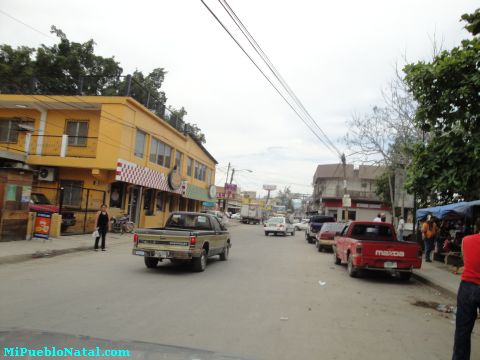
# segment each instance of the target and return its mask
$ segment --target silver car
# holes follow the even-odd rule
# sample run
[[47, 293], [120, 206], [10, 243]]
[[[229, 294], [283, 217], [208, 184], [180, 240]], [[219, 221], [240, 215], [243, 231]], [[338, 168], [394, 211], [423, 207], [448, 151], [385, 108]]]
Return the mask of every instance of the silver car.
[[284, 217], [273, 217], [269, 219], [264, 223], [264, 230], [266, 237], [270, 234], [278, 235], [279, 234], [285, 236], [288, 234], [295, 235], [295, 229], [293, 225], [289, 220]]

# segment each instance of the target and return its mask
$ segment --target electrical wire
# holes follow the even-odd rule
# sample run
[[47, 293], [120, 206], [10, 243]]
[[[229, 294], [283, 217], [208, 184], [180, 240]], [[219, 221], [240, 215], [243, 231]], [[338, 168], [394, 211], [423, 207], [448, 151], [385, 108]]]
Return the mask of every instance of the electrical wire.
[[341, 153], [335, 145], [329, 138], [323, 130], [314, 119], [295, 93], [291, 88], [263, 50], [231, 7], [226, 0], [217, 0], [219, 2], [242, 33], [273, 74], [297, 105], [315, 125], [317, 127], [324, 137], [329, 146], [327, 146], [330, 151], [334, 151], [340, 157]]
[[229, 35], [232, 39], [243, 52], [260, 72], [264, 77], [282, 98], [286, 103], [295, 113], [299, 118], [309, 129], [319, 141], [323, 144], [329, 149], [329, 145], [319, 136], [305, 120], [287, 99], [281, 92], [273, 83], [271, 80], [263, 71], [255, 61], [248, 53], [217, 16], [204, 1], [205, 0], [200, 0], [210, 13], [215, 19]]
[[0, 13], [1, 13], [5, 16], [23, 25], [40, 34], [51, 39], [56, 40], [57, 40], [56, 38], [39, 30], [20, 20], [11, 15], [3, 10], [0, 9]]

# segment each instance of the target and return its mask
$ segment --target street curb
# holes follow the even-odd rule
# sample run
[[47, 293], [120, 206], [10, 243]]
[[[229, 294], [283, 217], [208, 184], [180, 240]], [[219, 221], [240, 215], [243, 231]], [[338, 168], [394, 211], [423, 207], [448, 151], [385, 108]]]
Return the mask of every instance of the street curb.
[[437, 283], [434, 282], [425, 277], [414, 272], [412, 275], [416, 280], [432, 288], [453, 299], [456, 299], [457, 295], [457, 293], [450, 290]]
[[[0, 257], [0, 266], [6, 264], [10, 264], [19, 263], [40, 258], [48, 258], [68, 254], [78, 252], [93, 250], [93, 245], [84, 245], [71, 248], [46, 250], [38, 251], [32, 253], [26, 254], [12, 255], [8, 256]], [[124, 241], [114, 242], [109, 245], [109, 247], [127, 243], [131, 241]]]
[[15, 255], [0, 257], [0, 265], [7, 264], [18, 263], [39, 258], [53, 257], [57, 256], [71, 253], [84, 251], [91, 250], [92, 246], [84, 246], [72, 248], [37, 251], [33, 253], [27, 254]]

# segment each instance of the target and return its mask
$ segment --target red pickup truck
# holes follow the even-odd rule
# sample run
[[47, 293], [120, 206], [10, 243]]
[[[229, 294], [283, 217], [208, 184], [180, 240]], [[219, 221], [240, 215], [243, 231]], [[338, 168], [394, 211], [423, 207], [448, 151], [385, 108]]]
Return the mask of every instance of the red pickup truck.
[[376, 270], [387, 271], [398, 276], [402, 280], [408, 281], [412, 274], [413, 269], [420, 269], [422, 261], [422, 254], [421, 249], [418, 244], [410, 242], [401, 241], [397, 240], [394, 228], [391, 224], [380, 222], [372, 222], [354, 221], [349, 224], [340, 235], [335, 237], [333, 249], [333, 253], [335, 264], [346, 263], [349, 275], [356, 278], [361, 270]]

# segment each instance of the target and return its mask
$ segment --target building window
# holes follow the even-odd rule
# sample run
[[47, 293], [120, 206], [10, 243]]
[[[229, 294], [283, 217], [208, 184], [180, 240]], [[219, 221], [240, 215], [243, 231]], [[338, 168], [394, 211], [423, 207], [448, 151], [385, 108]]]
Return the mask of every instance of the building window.
[[175, 162], [176, 172], [181, 173], [182, 167], [183, 154], [180, 151], [176, 150], [175, 157]]
[[206, 171], [206, 181], [208, 185], [211, 185], [213, 181], [212, 180], [212, 170], [209, 168], [207, 168]]
[[165, 193], [161, 191], [157, 191], [156, 196], [156, 211], [159, 212], [163, 212], [165, 209]]
[[68, 145], [73, 146], [86, 146], [87, 142], [88, 130], [88, 121], [84, 120], [67, 120], [65, 132], [68, 137]]
[[66, 205], [76, 206], [80, 207], [82, 203], [82, 199], [83, 181], [62, 180], [59, 185], [64, 188], [63, 197], [63, 204]]
[[[348, 213], [348, 220], [350, 220], [355, 221], [356, 219], [356, 211], [353, 211], [349, 210]], [[342, 210], [342, 220], [345, 220], [345, 212], [346, 211]]]
[[172, 148], [168, 145], [157, 139], [152, 137], [150, 149], [150, 155], [149, 159], [151, 163], [152, 162], [170, 169]]
[[146, 133], [138, 129], [136, 131], [135, 151], [134, 153], [136, 157], [143, 158], [144, 156], [145, 150], [146, 137]]
[[195, 179], [203, 181], [205, 181], [206, 175], [206, 167], [205, 165], [198, 162], [195, 162]]
[[193, 160], [192, 158], [188, 157], [187, 160], [187, 176], [192, 176]]
[[125, 183], [121, 182], [115, 182], [111, 184], [110, 201], [109, 207], [113, 208], [123, 208], [124, 205]]
[[20, 129], [33, 131], [34, 120], [22, 120], [19, 118], [12, 118], [4, 119], [0, 118], [0, 142], [5, 143], [18, 143], [18, 135]]

